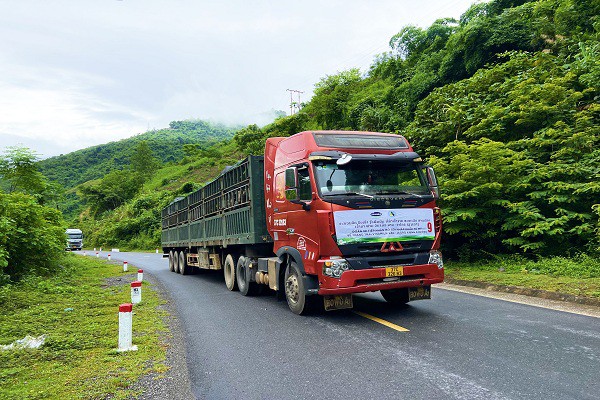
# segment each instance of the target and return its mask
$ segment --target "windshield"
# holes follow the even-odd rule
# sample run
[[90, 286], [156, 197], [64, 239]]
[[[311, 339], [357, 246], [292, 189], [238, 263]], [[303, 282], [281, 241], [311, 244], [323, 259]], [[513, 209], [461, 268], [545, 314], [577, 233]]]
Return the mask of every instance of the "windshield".
[[400, 162], [361, 160], [353, 160], [347, 164], [339, 165], [331, 161], [319, 161], [314, 163], [317, 185], [323, 197], [343, 195], [360, 195], [367, 196], [393, 194], [427, 195], [431, 194], [426, 182], [426, 179], [419, 165], [413, 162]]
[[82, 234], [68, 234], [69, 239], [82, 239]]

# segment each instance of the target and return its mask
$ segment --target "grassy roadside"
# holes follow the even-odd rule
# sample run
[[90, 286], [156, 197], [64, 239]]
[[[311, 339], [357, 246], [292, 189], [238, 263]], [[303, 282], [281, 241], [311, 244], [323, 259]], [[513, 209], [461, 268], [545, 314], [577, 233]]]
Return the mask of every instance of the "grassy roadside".
[[445, 273], [447, 278], [529, 288], [600, 299], [600, 261], [590, 256], [583, 255], [573, 258], [556, 257], [533, 261], [518, 257], [500, 257], [490, 262], [451, 262], [445, 263]]
[[164, 372], [167, 368], [164, 364], [166, 350], [158, 337], [167, 329], [163, 321], [164, 312], [157, 308], [162, 302], [146, 281], [143, 286], [143, 302], [134, 307], [133, 326], [133, 343], [139, 347], [137, 352], [116, 353], [118, 325], [118, 304], [130, 302], [130, 282], [134, 280], [136, 275], [123, 273], [120, 265], [110, 264], [91, 257], [83, 257], [67, 254], [60, 274], [47, 278], [29, 278], [17, 285], [0, 288], [0, 344], [9, 344], [28, 335], [35, 336], [47, 334], [45, 345], [38, 349], [25, 349], [0, 352], [0, 399], [19, 399], [126, 398], [137, 394], [129, 387], [143, 374]]

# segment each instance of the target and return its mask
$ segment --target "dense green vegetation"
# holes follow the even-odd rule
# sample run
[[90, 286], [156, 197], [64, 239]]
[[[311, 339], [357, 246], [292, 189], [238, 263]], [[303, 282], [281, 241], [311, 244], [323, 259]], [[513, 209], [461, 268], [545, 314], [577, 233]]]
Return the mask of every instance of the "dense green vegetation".
[[259, 152], [265, 139], [271, 136], [286, 136], [302, 130], [318, 129], [371, 130], [404, 134], [419, 153], [427, 157], [439, 174], [446, 234], [444, 244], [447, 254], [465, 259], [489, 258], [490, 254], [521, 252], [539, 256], [568, 255], [599, 250], [600, 234], [600, 5], [599, 0], [497, 0], [473, 5], [459, 20], [440, 19], [427, 29], [410, 26], [404, 28], [390, 40], [391, 51], [378, 57], [366, 75], [350, 69], [324, 78], [315, 86], [315, 96], [301, 111], [292, 117], [281, 119], [262, 129], [252, 125], [241, 130], [233, 137], [240, 150], [250, 153]]
[[143, 288], [143, 301], [135, 307], [133, 322], [134, 331], [133, 344], [138, 346], [138, 351], [121, 353], [116, 352], [118, 344], [118, 305], [130, 301], [130, 283], [136, 275], [123, 273], [120, 264], [109, 264], [91, 257], [81, 257], [69, 254], [61, 262], [61, 269], [50, 277], [39, 277], [29, 276], [17, 284], [0, 286], [0, 345], [8, 345], [29, 335], [35, 337], [45, 335], [45, 344], [38, 349], [23, 349], [0, 352], [0, 399], [129, 399], [141, 393], [132, 386], [140, 376], [151, 373], [160, 374], [165, 372], [166, 345], [160, 338], [166, 334], [166, 327], [163, 319], [166, 312], [158, 307], [164, 303], [145, 281]]
[[58, 263], [64, 253], [65, 243], [65, 227], [61, 213], [51, 206], [56, 201], [55, 186], [51, 184], [38, 171], [36, 165], [37, 156], [28, 149], [11, 146], [0, 158], [0, 188], [4, 188], [0, 193], [0, 286], [8, 282], [17, 280], [28, 274], [51, 274], [59, 268]]

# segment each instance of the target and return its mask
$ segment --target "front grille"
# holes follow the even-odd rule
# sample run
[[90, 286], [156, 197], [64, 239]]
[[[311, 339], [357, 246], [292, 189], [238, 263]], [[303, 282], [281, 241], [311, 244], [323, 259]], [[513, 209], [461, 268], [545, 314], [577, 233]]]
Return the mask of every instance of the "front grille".
[[423, 274], [416, 274], [418, 275], [413, 275], [397, 277], [399, 279], [389, 280], [389, 278], [381, 278], [371, 279], [357, 280], [356, 283], [358, 285], [372, 285], [390, 283], [409, 281], [419, 281], [426, 278]]

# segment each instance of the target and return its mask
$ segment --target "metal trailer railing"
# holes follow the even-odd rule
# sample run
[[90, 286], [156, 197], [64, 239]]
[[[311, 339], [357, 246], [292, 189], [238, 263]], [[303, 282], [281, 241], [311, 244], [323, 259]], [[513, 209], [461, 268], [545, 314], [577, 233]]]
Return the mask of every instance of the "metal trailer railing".
[[223, 173], [200, 189], [183, 198], [178, 198], [162, 210], [162, 248], [188, 247], [223, 246], [239, 244], [251, 244], [271, 242], [271, 238], [267, 231], [264, 204], [264, 161], [262, 156], [250, 156], [227, 169]]

